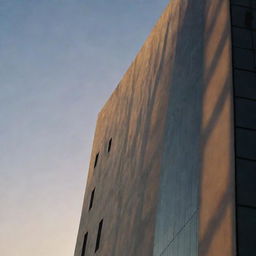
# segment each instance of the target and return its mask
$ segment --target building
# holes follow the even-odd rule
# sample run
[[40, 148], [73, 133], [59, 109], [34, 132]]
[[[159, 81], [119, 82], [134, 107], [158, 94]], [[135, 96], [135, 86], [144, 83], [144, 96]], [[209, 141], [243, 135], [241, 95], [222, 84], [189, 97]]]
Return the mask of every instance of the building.
[[256, 246], [256, 34], [256, 0], [172, 0], [168, 6], [120, 83], [99, 114], [95, 136], [81, 220], [75, 252], [75, 256], [216, 256], [255, 256]]

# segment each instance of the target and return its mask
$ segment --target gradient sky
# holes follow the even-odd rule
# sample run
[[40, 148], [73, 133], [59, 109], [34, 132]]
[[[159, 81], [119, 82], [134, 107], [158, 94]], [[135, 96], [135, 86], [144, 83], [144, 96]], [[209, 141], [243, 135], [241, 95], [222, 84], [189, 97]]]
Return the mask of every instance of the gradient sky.
[[169, 0], [0, 0], [0, 121], [0, 237], [0, 256], [69, 256], [73, 255], [80, 217], [90, 155], [97, 114], [127, 69]]

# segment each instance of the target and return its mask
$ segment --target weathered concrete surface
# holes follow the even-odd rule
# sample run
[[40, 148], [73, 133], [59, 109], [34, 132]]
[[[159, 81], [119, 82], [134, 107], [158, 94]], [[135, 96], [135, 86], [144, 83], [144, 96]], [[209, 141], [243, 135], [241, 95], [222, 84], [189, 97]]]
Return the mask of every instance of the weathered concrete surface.
[[[164, 134], [168, 104], [168, 96], [170, 77], [170, 56], [174, 55], [171, 39], [168, 34], [169, 29], [166, 25], [170, 19], [170, 12], [166, 12], [162, 17], [129, 69], [120, 83], [100, 113], [98, 119], [96, 130], [85, 198], [75, 255], [80, 256], [81, 252], [83, 234], [88, 231], [89, 235], [87, 250], [88, 255], [93, 255], [96, 238], [97, 226], [99, 221], [104, 217], [100, 255], [135, 256], [152, 255], [155, 224], [155, 217], [161, 158], [162, 158]], [[88, 204], [91, 190], [96, 186], [94, 206], [88, 214]], [[105, 153], [109, 138], [113, 137], [112, 148], [109, 154]], [[99, 164], [93, 169], [94, 160], [96, 153], [100, 151]]]
[[[229, 11], [228, 0], [172, 0], [124, 77], [100, 113], [98, 118], [83, 209], [76, 247], [75, 256], [81, 256], [83, 236], [88, 232], [86, 255], [94, 255], [98, 224], [103, 217], [104, 220], [99, 255], [110, 256], [148, 256], [153, 255], [188, 256], [192, 255], [209, 256], [234, 256], [234, 167], [232, 86]], [[91, 192], [95, 188], [94, 206], [88, 211]], [[98, 165], [94, 169], [94, 158], [100, 151]], [[113, 138], [111, 152], [107, 152], [109, 138]]]
[[234, 135], [232, 75], [231, 51], [230, 6], [229, 1], [225, 0], [216, 0], [214, 1], [208, 1], [205, 11], [205, 49], [204, 60], [205, 64], [204, 81], [206, 87], [204, 92], [203, 101], [202, 136], [202, 164], [200, 182], [199, 224], [199, 256], [210, 256], [225, 255], [227, 256], [236, 255], [235, 236], [235, 179], [234, 156]]
[[168, 116], [166, 124], [165, 145], [162, 162], [160, 192], [156, 226], [154, 255], [158, 256], [162, 255], [188, 256], [192, 255], [209, 256], [223, 255], [228, 256], [235, 255], [234, 190], [234, 154], [233, 129], [232, 78], [229, 1], [224, 0], [204, 1], [200, 0], [186, 1], [173, 0], [171, 6], [175, 9], [171, 11], [176, 14], [176, 20], [171, 21], [171, 27], [176, 31], [172, 36], [176, 46], [172, 49], [175, 53], [170, 70], [171, 81], [169, 88]]

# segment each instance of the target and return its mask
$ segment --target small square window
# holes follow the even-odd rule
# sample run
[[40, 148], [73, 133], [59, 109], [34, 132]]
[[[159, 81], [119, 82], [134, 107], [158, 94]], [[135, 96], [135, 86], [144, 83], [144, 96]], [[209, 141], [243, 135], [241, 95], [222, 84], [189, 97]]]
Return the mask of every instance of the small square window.
[[99, 249], [100, 245], [101, 233], [102, 233], [103, 219], [102, 219], [99, 224], [98, 229], [97, 240], [96, 241], [95, 252]]
[[87, 242], [88, 236], [88, 231], [84, 236], [83, 244], [81, 256], [85, 256]]
[[97, 153], [95, 158], [94, 167], [94, 169], [97, 165], [99, 156], [99, 153]]
[[108, 146], [108, 154], [110, 152], [112, 144], [112, 137], [109, 141]]
[[93, 205], [94, 197], [95, 191], [95, 187], [91, 193], [90, 203], [89, 205], [89, 209], [90, 211]]

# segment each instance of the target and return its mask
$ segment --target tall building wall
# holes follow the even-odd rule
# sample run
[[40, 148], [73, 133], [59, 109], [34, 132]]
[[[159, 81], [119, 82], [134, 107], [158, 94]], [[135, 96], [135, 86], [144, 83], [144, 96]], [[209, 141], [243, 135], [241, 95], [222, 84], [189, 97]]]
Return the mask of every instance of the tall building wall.
[[237, 196], [236, 200], [237, 218], [237, 252], [239, 256], [254, 256], [256, 249], [256, 237], [255, 233], [256, 227], [256, 0], [250, 0], [246, 1], [238, 0], [231, 0], [232, 22], [233, 68], [234, 80], [235, 122], [236, 156], [236, 180]]
[[98, 117], [86, 190], [75, 252], [75, 256], [93, 255], [114, 256], [199, 256], [235, 255], [234, 134], [233, 111], [230, 12], [229, 0], [172, 0], [132, 64], [100, 113]]
[[176, 41], [173, 50], [175, 54], [170, 71], [170, 78], [168, 116], [166, 125], [165, 144], [161, 169], [160, 193], [157, 214], [154, 252], [154, 256], [166, 256], [223, 255], [227, 256], [235, 255], [234, 168], [234, 153], [232, 81], [231, 42], [229, 1], [222, 0], [206, 1], [197, 0], [189, 1], [174, 1], [172, 3], [173, 8], [172, 12], [176, 19], [171, 19], [172, 26], [177, 25], [176, 33], [172, 40]]
[[[162, 16], [117, 88], [99, 114], [95, 136], [83, 209], [76, 247], [75, 256], [82, 255], [84, 235], [88, 232], [86, 255], [94, 255], [97, 236], [98, 223], [104, 218], [100, 248], [96, 253], [100, 255], [120, 255], [125, 256], [138, 255], [152, 255], [154, 240], [155, 219], [159, 185], [161, 161], [164, 147], [164, 138], [169, 98], [168, 94], [169, 88], [171, 63], [170, 58], [174, 57], [173, 46], [173, 41], [169, 34], [171, 30], [166, 26], [170, 20], [170, 6]], [[95, 193], [93, 207], [88, 211], [91, 193], [95, 187]], [[109, 154], [106, 150], [110, 138], [112, 138], [112, 145]], [[99, 153], [97, 166], [94, 168], [95, 157]]]

